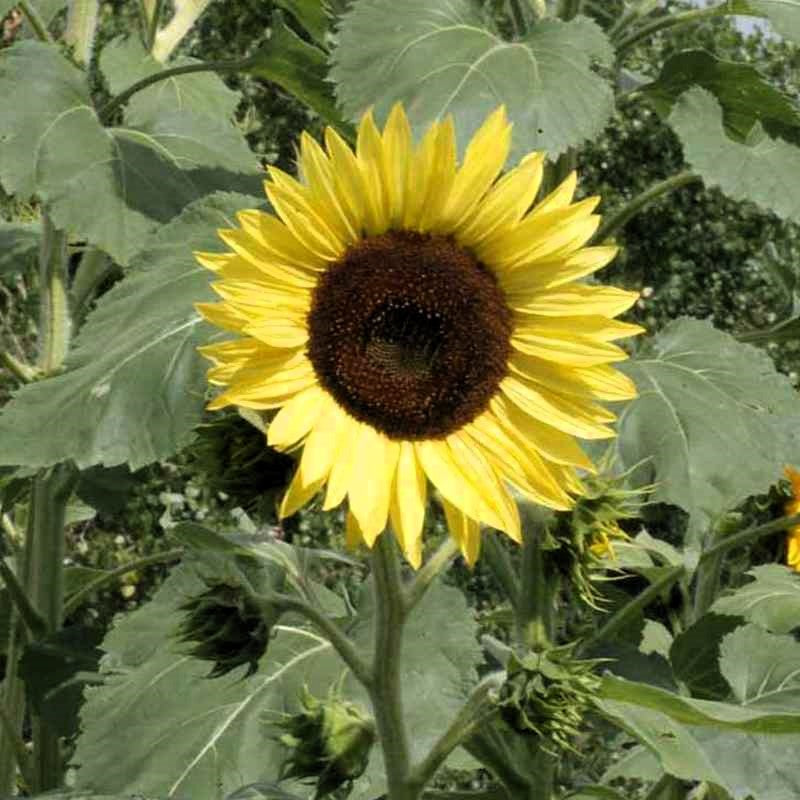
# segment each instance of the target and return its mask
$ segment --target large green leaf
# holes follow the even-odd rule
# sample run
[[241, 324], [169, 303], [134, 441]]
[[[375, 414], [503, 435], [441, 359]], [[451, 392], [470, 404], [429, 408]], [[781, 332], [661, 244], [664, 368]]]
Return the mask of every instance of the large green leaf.
[[790, 431], [785, 421], [800, 414], [797, 395], [788, 379], [777, 373], [770, 358], [761, 350], [740, 343], [706, 322], [684, 319], [673, 322], [649, 341], [636, 358], [621, 366], [636, 382], [640, 396], [625, 407], [620, 417], [618, 447], [625, 466], [638, 465], [637, 480], [657, 485], [651, 499], [676, 505], [693, 515], [695, 524], [705, 523], [752, 494], [764, 491], [779, 478], [798, 445], [795, 423]]
[[741, 623], [741, 618], [715, 614], [706, 614], [676, 637], [670, 648], [669, 657], [676, 678], [685, 684], [693, 696], [705, 699], [723, 700], [731, 693], [729, 687], [720, 670], [719, 661], [720, 648], [724, 637], [736, 629]]
[[658, 79], [641, 89], [655, 103], [660, 115], [667, 117], [680, 96], [692, 86], [699, 86], [713, 93], [723, 110], [723, 120], [726, 133], [737, 141], [745, 142], [757, 121], [768, 135], [781, 138], [796, 145], [800, 143], [800, 109], [787, 95], [770, 85], [762, 74], [752, 65], [718, 59], [707, 51], [687, 50], [673, 55], [663, 65]]
[[104, 129], [91, 105], [83, 74], [60, 54], [57, 48], [37, 42], [23, 42], [6, 50], [0, 60], [0, 94], [5, 98], [0, 118], [0, 178], [8, 191], [26, 197], [35, 193], [48, 205], [54, 225], [87, 239], [124, 265], [141, 248], [144, 237], [174, 217], [190, 202], [219, 188], [252, 191], [257, 185], [258, 165], [239, 132], [229, 122], [206, 115], [164, 108], [138, 127]]
[[760, 123], [755, 124], [746, 143], [731, 139], [725, 131], [723, 109], [719, 102], [710, 92], [698, 87], [692, 87], [677, 100], [668, 120], [682, 142], [686, 161], [703, 179], [707, 185], [717, 187], [734, 199], [751, 201], [787, 219], [800, 219], [800, 183], [794, 177], [800, 173], [800, 148], [766, 134]]
[[417, 135], [436, 119], [452, 113], [462, 148], [489, 112], [504, 102], [515, 129], [511, 156], [515, 159], [534, 149], [545, 149], [554, 157], [600, 133], [614, 107], [610, 84], [590, 69], [593, 60], [606, 64], [613, 62], [613, 50], [602, 30], [585, 16], [568, 22], [552, 19], [539, 22], [525, 38], [511, 43], [485, 27], [478, 6], [469, 0], [361, 0], [342, 17], [331, 76], [337, 83], [337, 94], [347, 114], [356, 117], [373, 104], [379, 118], [384, 119], [395, 101], [403, 101]]
[[41, 227], [39, 223], [4, 222], [0, 220], [0, 277], [21, 272], [31, 265], [38, 251]]
[[791, 636], [780, 636], [767, 632], [753, 623], [741, 627], [725, 636], [720, 647], [719, 668], [739, 703], [763, 710], [769, 709], [779, 711], [790, 709], [800, 713], [800, 644]]
[[[140, 125], [150, 120], [165, 108], [210, 114], [222, 118], [231, 118], [241, 98], [241, 94], [228, 88], [219, 76], [211, 71], [174, 76], [150, 86], [134, 95], [129, 101], [125, 110], [125, 122], [131, 125]], [[116, 37], [105, 45], [99, 57], [99, 64], [113, 94], [118, 94], [137, 81], [171, 67], [199, 63], [198, 59], [186, 58], [177, 59], [166, 66], [158, 62], [143, 46], [138, 36]]]
[[327, 60], [322, 50], [304, 41], [286, 26], [280, 13], [273, 12], [272, 35], [241, 67], [243, 71], [256, 77], [271, 81], [293, 94], [321, 116], [323, 120], [346, 131], [347, 127], [336, 108], [331, 86], [327, 81]]
[[276, 4], [289, 11], [292, 15], [317, 43], [321, 45], [325, 45], [325, 38], [330, 26], [331, 14], [327, 0], [276, 0]]
[[[191, 561], [175, 569], [150, 603], [116, 622], [102, 646], [106, 653], [101, 666], [107, 685], [87, 690], [82, 716], [82, 732], [73, 761], [80, 765], [76, 785], [96, 791], [123, 793], [139, 792], [190, 800], [216, 800], [248, 784], [276, 782], [286, 751], [274, 738], [268, 724], [295, 707], [303, 683], [318, 697], [347, 672], [327, 641], [288, 618], [281, 621], [256, 674], [245, 678], [242, 670], [214, 680], [205, 679], [209, 666], [184, 655], [174, 640], [178, 606], [205, 585], [198, 575], [209, 576], [209, 563]], [[480, 657], [474, 622], [459, 591], [437, 584], [424, 599], [405, 630], [402, 672], [406, 720], [413, 733], [413, 752], [418, 758], [442, 732], [462, 702], [465, 681], [472, 678]], [[383, 772], [376, 746], [367, 772], [357, 783], [350, 798], [374, 798], [384, 791]], [[361, 621], [356, 623], [355, 638], [370, 640], [370, 601], [367, 593]], [[367, 700], [348, 677], [344, 691], [364, 704]]]
[[735, 800], [745, 800], [751, 795], [759, 800], [786, 800], [797, 796], [800, 791], [800, 774], [796, 767], [796, 755], [800, 742], [800, 706], [792, 714], [788, 709], [774, 713], [754, 707], [685, 698], [651, 687], [606, 677], [602, 689], [603, 699], [598, 702], [601, 711], [638, 739], [655, 754], [666, 771], [681, 779], [709, 781], [726, 789]]
[[800, 625], [800, 576], [787, 567], [776, 564], [756, 566], [747, 573], [755, 579], [728, 596], [718, 599], [713, 606], [713, 610], [720, 614], [740, 615], [746, 619], [776, 633], [788, 633]]
[[128, 275], [100, 300], [95, 311], [89, 316], [69, 356], [64, 373], [21, 388], [0, 413], [0, 463], [40, 467], [72, 459], [80, 466], [128, 464], [133, 470], [174, 453], [189, 441], [192, 429], [201, 418], [204, 399], [206, 363], [195, 350], [216, 332], [199, 317], [192, 304], [212, 298], [208, 272], [194, 261], [192, 250], [224, 250], [216, 228], [233, 226], [235, 211], [258, 204], [254, 199], [238, 195], [216, 195], [198, 202], [154, 235]]

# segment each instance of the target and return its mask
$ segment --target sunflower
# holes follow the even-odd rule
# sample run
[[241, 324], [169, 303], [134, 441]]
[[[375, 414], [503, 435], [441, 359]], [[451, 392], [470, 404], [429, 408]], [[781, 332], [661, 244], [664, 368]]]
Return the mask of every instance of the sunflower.
[[275, 214], [249, 210], [238, 213], [239, 228], [218, 231], [232, 253], [197, 253], [197, 259], [219, 277], [212, 285], [222, 302], [196, 306], [207, 321], [237, 335], [234, 339], [200, 348], [213, 363], [207, 379], [225, 389], [208, 405], [211, 410], [231, 405], [260, 410], [279, 409], [268, 427], [268, 444], [283, 451], [302, 450], [298, 468], [281, 503], [280, 514], [288, 517], [324, 489], [324, 510], [348, 501], [347, 543], [372, 545], [390, 522], [405, 557], [416, 568], [422, 560], [422, 534], [429, 484], [439, 492], [449, 529], [470, 565], [478, 558], [482, 523], [520, 540], [520, 520], [510, 487], [534, 502], [566, 511], [583, 488], [575, 470], [594, 470], [575, 438], [611, 438], [614, 415], [596, 401], [624, 401], [636, 396], [632, 382], [609, 365], [627, 357], [613, 341], [642, 331], [640, 327], [611, 319], [635, 303], [638, 293], [579, 281], [615, 258], [617, 247], [584, 247], [598, 228], [597, 196], [574, 202], [575, 173], [535, 205], [542, 178], [544, 153], [532, 153], [500, 178], [510, 148], [511, 126], [502, 107], [491, 114], [474, 135], [459, 165], [452, 118], [434, 123], [415, 145], [403, 107], [396, 105], [381, 132], [368, 112], [360, 122], [355, 153], [331, 127], [325, 131], [325, 149], [304, 133], [299, 150], [299, 181], [271, 166], [265, 188]]
[[[786, 564], [795, 571], [800, 573], [800, 524], [788, 529], [786, 535]], [[790, 516], [800, 513], [800, 472], [790, 466], [786, 466], [785, 471], [786, 478], [791, 482], [792, 499], [786, 503], [784, 508], [786, 515]]]

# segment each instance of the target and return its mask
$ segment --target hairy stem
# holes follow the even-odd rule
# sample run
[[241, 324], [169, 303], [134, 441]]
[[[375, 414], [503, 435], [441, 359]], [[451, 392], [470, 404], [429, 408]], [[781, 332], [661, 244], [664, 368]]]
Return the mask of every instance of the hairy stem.
[[132, 571], [143, 569], [150, 566], [169, 563], [178, 560], [183, 554], [183, 549], [173, 549], [134, 560], [98, 576], [71, 595], [67, 599], [64, 605], [63, 614], [66, 619], [73, 613], [92, 595]]
[[447, 568], [458, 553], [458, 545], [452, 537], [449, 536], [420, 569], [404, 594], [404, 614], [408, 614], [422, 598], [436, 577]]
[[594, 645], [611, 638], [628, 624], [646, 607], [664, 591], [669, 588], [677, 581], [686, 575], [686, 570], [682, 565], [672, 569], [655, 582], [611, 616], [605, 624], [591, 637], [585, 641], [581, 649], [585, 651], [591, 649]]
[[37, 39], [47, 42], [52, 42], [53, 40], [48, 30], [45, 22], [35, 7], [30, 4], [27, 0], [17, 0], [16, 4], [19, 9], [27, 20]]
[[701, 180], [700, 176], [690, 171], [684, 171], [654, 184], [643, 192], [632, 199], [624, 206], [606, 220], [600, 228], [594, 238], [595, 242], [602, 243], [609, 238], [619, 229], [625, 226], [627, 222], [647, 206], [660, 197], [693, 182]]
[[73, 56], [78, 63], [87, 67], [91, 61], [96, 31], [99, 4], [98, 0], [70, 0], [68, 10], [66, 28], [63, 36], [65, 43], [73, 48]]
[[36, 370], [15, 357], [3, 349], [0, 353], [0, 362], [5, 367], [22, 383], [29, 383], [36, 379], [38, 374]]
[[59, 371], [68, 350], [72, 327], [67, 294], [67, 270], [66, 233], [55, 229], [47, 213], [42, 215], [42, 240], [40, 252], [40, 274], [41, 288], [38, 367], [45, 376]]
[[129, 86], [118, 95], [114, 97], [104, 106], [99, 110], [98, 115], [103, 123], [108, 123], [117, 109], [121, 107], [135, 94], [152, 85], [179, 75], [208, 71], [223, 72], [237, 71], [246, 65], [247, 59], [238, 61], [227, 61], [207, 62], [171, 67], [145, 77]]
[[518, 607], [520, 592], [519, 579], [513, 565], [509, 554], [503, 546], [499, 536], [491, 532], [484, 537], [483, 545], [485, 562], [500, 585], [506, 597], [515, 611]]
[[[77, 479], [77, 471], [70, 465], [62, 464], [45, 471], [35, 478], [32, 489], [31, 510], [33, 517], [30, 540], [26, 542], [27, 582], [26, 588], [29, 599], [42, 617], [47, 633], [54, 633], [60, 629], [63, 620], [65, 531], [66, 507]], [[32, 777], [34, 793], [42, 793], [60, 786], [63, 778], [63, 767], [58, 733], [46, 722], [34, 714], [32, 721], [34, 747]]]
[[527, 648], [539, 651], [546, 649], [551, 645], [553, 632], [553, 617], [556, 587], [552, 576], [546, 568], [544, 559], [543, 544], [546, 521], [541, 515], [527, 514], [523, 527], [523, 538], [519, 602], [516, 610], [517, 636], [520, 644]]
[[664, 15], [646, 24], [619, 40], [617, 44], [617, 57], [620, 61], [637, 43], [657, 33], [674, 27], [693, 23], [710, 18], [727, 14], [725, 3], [723, 5], [671, 14]]
[[454, 750], [466, 740], [480, 722], [484, 721], [493, 710], [491, 700], [492, 693], [500, 688], [505, 677], [505, 673], [501, 671], [487, 676], [475, 687], [466, 701], [444, 733], [439, 738], [423, 761], [418, 764], [411, 772], [410, 783], [420, 790], [428, 783], [450, 754]]
[[409, 782], [409, 753], [407, 732], [403, 716], [402, 690], [400, 673], [403, 630], [405, 619], [403, 604], [403, 588], [398, 557], [392, 536], [384, 531], [373, 546], [371, 559], [376, 601], [375, 644], [370, 695], [384, 758], [388, 790], [388, 800], [415, 800], [419, 793]]
[[368, 665], [352, 642], [338, 625], [313, 606], [301, 599], [293, 596], [276, 594], [264, 598], [267, 603], [302, 615], [318, 629], [323, 636], [329, 641], [360, 683], [369, 689], [374, 679]]

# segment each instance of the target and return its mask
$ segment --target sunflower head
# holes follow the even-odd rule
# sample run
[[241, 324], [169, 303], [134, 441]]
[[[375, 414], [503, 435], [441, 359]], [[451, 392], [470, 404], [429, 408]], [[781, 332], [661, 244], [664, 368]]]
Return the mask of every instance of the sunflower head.
[[594, 469], [575, 439], [610, 438], [614, 416], [600, 403], [631, 399], [636, 393], [631, 381], [610, 366], [627, 355], [614, 341], [642, 330], [612, 318], [634, 304], [638, 293], [588, 283], [583, 279], [615, 257], [616, 247], [585, 245], [598, 228], [597, 196], [575, 202], [575, 173], [548, 195], [538, 198], [545, 155], [533, 152], [502, 175], [510, 148], [511, 126], [502, 107], [487, 117], [458, 161], [452, 118], [437, 122], [415, 143], [403, 108], [397, 104], [381, 132], [369, 112], [362, 118], [354, 150], [330, 127], [323, 147], [306, 134], [300, 142], [299, 180], [271, 167], [265, 189], [274, 213], [241, 211], [237, 228], [219, 231], [230, 252], [197, 254], [198, 260], [215, 273], [219, 303], [197, 305], [204, 318], [233, 334], [231, 340], [201, 348], [213, 364], [208, 381], [222, 389], [209, 406], [278, 410], [267, 431], [270, 446], [298, 452], [299, 464], [280, 509], [287, 516], [324, 490], [324, 510], [347, 502], [349, 543], [371, 545], [390, 523], [408, 561], [418, 567], [427, 496], [431, 485], [441, 497], [449, 528], [470, 565], [478, 556], [481, 524], [520, 538], [520, 522], [511, 487], [530, 501], [568, 511], [584, 489], [575, 471]]
[[300, 711], [288, 717], [276, 726], [285, 732], [278, 738], [291, 752], [283, 767], [283, 778], [315, 779], [317, 783], [316, 798], [325, 797], [344, 784], [358, 778], [366, 768], [375, 738], [375, 726], [373, 721], [360, 706], [342, 699], [334, 687], [325, 700], [314, 697], [305, 686], [300, 696]]
[[524, 655], [512, 654], [507, 667], [507, 679], [500, 692], [498, 701], [504, 722], [519, 734], [538, 737], [542, 749], [557, 756], [559, 751], [574, 750], [571, 741], [578, 732], [584, 715], [596, 696], [600, 681], [593, 671], [598, 662], [594, 660], [576, 660], [573, 656], [573, 646], [566, 646], [539, 652], [530, 652]]

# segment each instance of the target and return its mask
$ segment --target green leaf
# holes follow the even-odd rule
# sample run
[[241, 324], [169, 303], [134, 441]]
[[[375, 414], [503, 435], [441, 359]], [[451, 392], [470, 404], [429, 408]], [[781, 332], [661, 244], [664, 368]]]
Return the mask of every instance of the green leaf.
[[435, 120], [452, 113], [461, 149], [490, 112], [504, 102], [510, 119], [515, 123], [512, 151], [514, 161], [532, 150], [545, 149], [553, 158], [599, 133], [614, 109], [611, 85], [591, 70], [593, 60], [605, 65], [613, 63], [613, 49], [599, 26], [583, 16], [568, 22], [552, 19], [540, 21], [524, 39], [509, 43], [484, 26], [480, 11], [470, 0], [408, 0], [401, 4], [393, 0], [362, 0], [342, 17], [331, 76], [337, 84], [337, 95], [346, 113], [354, 118], [373, 105], [379, 119], [385, 119], [394, 103], [402, 100], [417, 135]]
[[[128, 101], [124, 116], [126, 123], [134, 126], [144, 124], [158, 116], [160, 111], [165, 108], [208, 114], [225, 119], [231, 119], [241, 99], [241, 94], [229, 88], [216, 73], [206, 72], [174, 76], [152, 85], [137, 93]], [[118, 94], [139, 80], [162, 71], [166, 68], [201, 63], [198, 59], [181, 58], [164, 65], [157, 61], [143, 46], [138, 36], [117, 37], [105, 45], [99, 56], [99, 64], [113, 94]]]
[[684, 683], [694, 696], [704, 699], [719, 700], [725, 699], [730, 693], [729, 687], [720, 670], [719, 660], [720, 648], [723, 638], [741, 625], [741, 619], [737, 617], [712, 614], [706, 614], [675, 638], [670, 649], [669, 656], [676, 678]]
[[788, 633], [800, 625], [800, 576], [787, 567], [776, 564], [756, 566], [748, 572], [755, 579], [728, 596], [720, 598], [714, 603], [712, 610], [719, 614], [738, 615], [769, 630], [779, 634]]
[[800, 775], [796, 768], [796, 755], [800, 742], [800, 713], [771, 713], [754, 707], [685, 698], [651, 687], [606, 677], [601, 691], [603, 698], [598, 703], [600, 710], [644, 744], [656, 755], [665, 771], [681, 779], [709, 781], [726, 789], [735, 800], [744, 800], [751, 796], [763, 800], [783, 800], [797, 796], [800, 791]]
[[[275, 782], [287, 751], [274, 739], [270, 723], [296, 706], [300, 689], [305, 683], [314, 695], [324, 695], [347, 671], [325, 639], [285, 618], [276, 627], [276, 634], [255, 675], [244, 677], [244, 669], [214, 680], [207, 680], [208, 665], [184, 655], [173, 637], [178, 624], [177, 607], [206, 586], [199, 575], [208, 576], [210, 561], [186, 561], [170, 574], [151, 602], [117, 621], [102, 645], [105, 686], [87, 689], [74, 763], [80, 764], [76, 785], [110, 793], [141, 793], [199, 800], [217, 800], [247, 785]], [[438, 584], [433, 586], [406, 627], [402, 673], [406, 720], [413, 733], [414, 758], [424, 754], [462, 704], [464, 681], [472, 678], [481, 653], [475, 638], [476, 629], [460, 591]], [[377, 797], [383, 790], [383, 773], [376, 747], [368, 771], [357, 783], [350, 797], [359, 800]], [[354, 637], [370, 641], [370, 601], [367, 593]], [[368, 707], [364, 694], [347, 679], [344, 692]], [[281, 784], [286, 791], [294, 792], [293, 785]]]
[[330, 25], [330, 12], [326, 0], [276, 0], [276, 4], [288, 11], [319, 45], [324, 45], [326, 36]]
[[62, 629], [43, 640], [32, 642], [26, 646], [19, 663], [20, 675], [26, 685], [26, 695], [35, 713], [51, 725], [60, 736], [70, 736], [77, 732], [78, 712], [83, 696], [83, 689], [87, 679], [79, 673], [95, 673], [101, 653], [97, 648], [102, 637], [102, 630], [76, 625]]
[[638, 745], [622, 752], [622, 756], [606, 770], [602, 777], [602, 781], [609, 782], [617, 778], [636, 779], [646, 781], [655, 781], [661, 778], [663, 772], [658, 760], [648, 748]]
[[782, 140], [768, 136], [759, 123], [754, 124], [746, 143], [731, 139], [725, 132], [722, 106], [714, 96], [703, 88], [695, 87], [685, 92], [677, 101], [668, 120], [682, 142], [685, 158], [693, 170], [700, 174], [707, 186], [717, 186], [722, 192], [737, 200], [749, 200], [787, 219], [800, 219], [800, 183], [793, 178], [800, 173], [800, 149]]
[[780, 711], [791, 709], [800, 713], [800, 645], [793, 636], [781, 636], [770, 633], [752, 623], [741, 627], [724, 637], [720, 650], [719, 669], [732, 690], [738, 702], [754, 708]]
[[206, 362], [196, 351], [197, 346], [208, 342], [216, 333], [194, 310], [194, 302], [213, 299], [208, 272], [194, 261], [192, 250], [224, 250], [215, 230], [233, 225], [236, 210], [257, 205], [253, 198], [222, 194], [197, 202], [153, 236], [127, 276], [102, 298], [84, 325], [67, 360], [65, 373], [22, 387], [0, 413], [0, 463], [41, 467], [72, 459], [81, 468], [99, 464], [110, 466], [127, 463], [133, 470], [173, 454], [190, 441], [193, 427], [200, 421], [204, 403]]
[[641, 653], [648, 655], [654, 653], [668, 659], [670, 648], [673, 642], [673, 638], [670, 632], [662, 623], [648, 619], [646, 620], [639, 649]]
[[41, 227], [39, 223], [0, 222], [0, 276], [6, 276], [23, 272], [30, 267], [35, 260], [38, 253]]
[[569, 793], [564, 796], [565, 800], [627, 800], [627, 796], [622, 794], [616, 790], [606, 786], [598, 785], [588, 785], [575, 790]]
[[0, 120], [0, 178], [8, 191], [25, 198], [35, 193], [47, 204], [55, 225], [85, 238], [125, 266], [141, 247], [145, 236], [177, 215], [188, 203], [219, 188], [256, 190], [258, 167], [241, 134], [230, 124], [214, 117], [164, 109], [140, 127], [103, 129], [92, 107], [82, 73], [62, 56], [56, 47], [36, 42], [23, 42], [6, 50], [0, 60], [0, 95], [6, 98]]
[[305, 42], [285, 25], [281, 13], [276, 11], [273, 16], [271, 37], [250, 57], [241, 66], [243, 72], [275, 83], [294, 95], [317, 113], [322, 119], [341, 130], [347, 131], [348, 127], [337, 110], [330, 85], [327, 81], [327, 62], [325, 54], [318, 48]]
[[753, 65], [721, 60], [704, 50], [686, 50], [673, 55], [663, 65], [658, 79], [642, 88], [663, 117], [668, 117], [679, 96], [692, 86], [699, 86], [714, 94], [723, 111], [723, 122], [726, 134], [738, 142], [746, 142], [755, 124], [759, 123], [769, 136], [781, 138], [796, 145], [800, 143], [800, 110], [788, 96], [768, 83], [765, 77]]
[[621, 366], [636, 382], [640, 396], [624, 408], [619, 421], [618, 451], [626, 468], [638, 465], [635, 478], [643, 484], [656, 483], [651, 500], [677, 505], [691, 514], [695, 525], [706, 524], [752, 494], [762, 492], [779, 479], [798, 446], [796, 433], [788, 430], [787, 419], [798, 414], [797, 395], [788, 379], [776, 372], [772, 360], [764, 352], [739, 342], [705, 322], [683, 319], [671, 323], [645, 345], [636, 358]]

